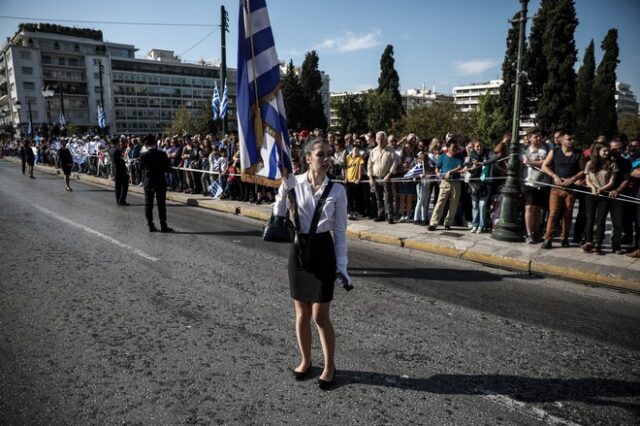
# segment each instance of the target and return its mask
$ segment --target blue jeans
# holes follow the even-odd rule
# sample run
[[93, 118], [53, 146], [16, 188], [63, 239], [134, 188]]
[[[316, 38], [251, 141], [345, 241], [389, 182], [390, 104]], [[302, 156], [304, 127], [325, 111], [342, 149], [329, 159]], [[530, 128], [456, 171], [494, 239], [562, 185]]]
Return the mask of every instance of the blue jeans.
[[417, 200], [416, 207], [414, 213], [414, 221], [425, 222], [429, 220], [428, 213], [428, 206], [431, 195], [431, 190], [432, 188], [431, 183], [426, 183], [418, 182], [416, 185], [417, 196]]
[[484, 190], [477, 190], [471, 195], [472, 203], [472, 227], [483, 229], [487, 229], [487, 210], [490, 197], [490, 187], [486, 186]]

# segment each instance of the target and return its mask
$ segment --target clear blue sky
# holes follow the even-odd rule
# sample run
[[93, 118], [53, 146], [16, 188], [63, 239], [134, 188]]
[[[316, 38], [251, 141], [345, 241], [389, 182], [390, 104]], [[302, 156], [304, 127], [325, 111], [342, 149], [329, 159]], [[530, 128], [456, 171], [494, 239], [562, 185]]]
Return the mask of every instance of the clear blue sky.
[[[392, 1], [370, 0], [267, 0], [278, 53], [282, 60], [292, 59], [299, 66], [306, 52], [316, 48], [320, 58], [320, 67], [331, 76], [331, 91], [356, 90], [376, 86], [379, 73], [379, 58], [386, 44], [393, 44], [402, 90], [420, 87], [423, 83], [447, 94], [453, 86], [499, 78], [509, 20], [520, 7], [518, 0], [396, 0]], [[234, 0], [213, 1], [195, 0], [90, 1], [86, 0], [0, 0], [0, 15], [39, 18], [44, 22], [53, 19], [204, 24], [219, 25], [220, 5], [225, 5], [230, 15], [230, 32], [227, 36], [227, 63], [235, 68], [238, 2]], [[597, 61], [601, 59], [600, 43], [609, 28], [619, 28], [620, 62], [618, 69], [618, 80], [629, 83], [636, 94], [640, 96], [640, 0], [576, 0], [576, 9], [580, 23], [576, 32], [579, 62], [589, 41], [595, 39]], [[218, 30], [207, 36], [214, 28], [95, 24], [79, 23], [75, 26], [101, 29], [108, 41], [134, 44], [142, 55], [152, 48], [173, 50], [187, 60], [220, 58], [220, 35]], [[14, 33], [20, 21], [37, 21], [0, 18], [0, 35], [9, 36]], [[531, 0], [529, 17], [537, 10], [540, 0]], [[203, 43], [187, 50], [204, 38]], [[61, 25], [75, 25], [70, 22], [60, 22]]]

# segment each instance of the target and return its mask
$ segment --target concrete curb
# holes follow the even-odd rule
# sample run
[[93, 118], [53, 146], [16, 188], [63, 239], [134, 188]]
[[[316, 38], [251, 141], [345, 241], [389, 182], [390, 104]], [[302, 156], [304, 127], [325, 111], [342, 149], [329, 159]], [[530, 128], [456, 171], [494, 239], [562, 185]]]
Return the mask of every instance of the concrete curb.
[[[347, 229], [347, 235], [352, 238], [456, 258], [505, 269], [566, 279], [593, 285], [601, 285], [619, 289], [640, 292], [640, 272], [634, 269], [595, 264], [591, 262], [519, 253], [523, 258], [476, 250], [473, 246], [462, 250], [444, 242], [433, 242], [387, 235], [371, 230], [357, 230]], [[167, 199], [172, 201], [226, 213], [243, 216], [263, 221], [268, 220], [271, 213], [269, 208], [234, 202], [190, 197], [186, 194], [167, 192]], [[81, 182], [114, 188], [113, 181], [74, 172], [71, 177]], [[36, 169], [42, 172], [59, 175], [61, 171], [48, 167], [36, 166]], [[129, 191], [140, 194], [144, 193], [142, 189], [136, 186], [130, 186]], [[20, 164], [20, 160], [12, 158], [4, 159], [15, 164]]]

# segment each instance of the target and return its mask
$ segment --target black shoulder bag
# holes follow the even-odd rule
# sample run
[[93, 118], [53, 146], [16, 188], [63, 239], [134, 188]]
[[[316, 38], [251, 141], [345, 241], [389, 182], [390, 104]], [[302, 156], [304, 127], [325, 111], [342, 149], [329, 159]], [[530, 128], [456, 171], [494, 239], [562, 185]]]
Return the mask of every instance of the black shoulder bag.
[[295, 218], [298, 232], [295, 233], [294, 246], [296, 251], [297, 261], [297, 270], [307, 270], [308, 268], [311, 255], [311, 249], [317, 228], [321, 213], [333, 185], [333, 183], [330, 179], [316, 206], [308, 234], [304, 235], [304, 236], [300, 234], [300, 227], [296, 208]]

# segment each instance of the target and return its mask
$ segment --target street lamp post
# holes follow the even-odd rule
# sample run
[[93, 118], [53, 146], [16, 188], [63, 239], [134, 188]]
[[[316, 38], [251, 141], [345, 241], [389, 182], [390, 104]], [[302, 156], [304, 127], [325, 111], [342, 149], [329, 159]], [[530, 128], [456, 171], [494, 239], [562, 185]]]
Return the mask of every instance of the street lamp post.
[[520, 122], [520, 109], [522, 86], [522, 59], [524, 48], [524, 41], [528, 0], [520, 0], [521, 5], [521, 9], [519, 21], [519, 37], [515, 91], [512, 132], [507, 171], [507, 179], [501, 193], [503, 198], [501, 205], [500, 218], [495, 230], [491, 234], [492, 238], [500, 241], [513, 242], [521, 242], [523, 239], [518, 221], [518, 210], [517, 199], [520, 192], [518, 176], [519, 174], [519, 149], [518, 134]]
[[33, 125], [32, 116], [31, 103], [31, 99], [29, 98], [27, 98], [28, 106], [29, 119], [28, 130], [28, 134], [31, 138], [33, 135]]
[[13, 106], [18, 118], [18, 122], [16, 128], [20, 131], [20, 135], [22, 133], [21, 130], [21, 120], [20, 115], [21, 103], [18, 101], [16, 101]]

